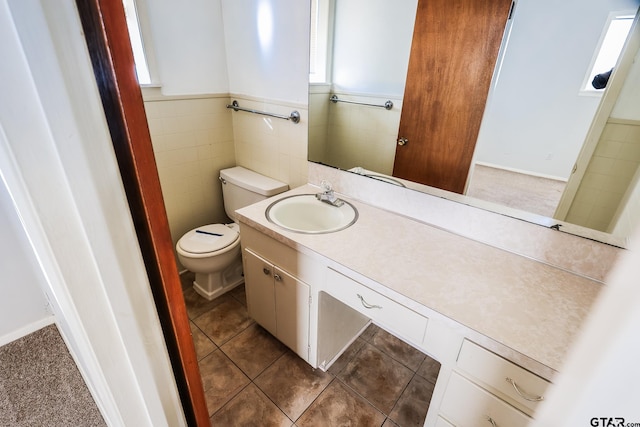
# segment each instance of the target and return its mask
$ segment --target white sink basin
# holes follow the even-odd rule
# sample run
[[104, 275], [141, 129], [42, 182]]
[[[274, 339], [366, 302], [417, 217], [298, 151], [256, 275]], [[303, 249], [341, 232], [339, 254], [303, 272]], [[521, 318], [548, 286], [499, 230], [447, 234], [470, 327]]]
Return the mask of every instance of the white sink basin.
[[266, 211], [266, 216], [269, 221], [281, 227], [294, 232], [313, 234], [330, 233], [345, 229], [355, 223], [358, 217], [358, 212], [354, 206], [345, 201], [343, 205], [339, 207], [320, 201], [312, 194], [290, 196], [279, 200], [271, 204]]

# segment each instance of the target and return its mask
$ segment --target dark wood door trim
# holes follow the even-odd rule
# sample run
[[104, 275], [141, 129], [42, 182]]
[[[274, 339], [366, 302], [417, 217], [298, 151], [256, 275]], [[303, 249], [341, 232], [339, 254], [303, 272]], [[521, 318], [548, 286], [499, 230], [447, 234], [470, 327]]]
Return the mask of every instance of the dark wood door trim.
[[122, 2], [110, 0], [76, 0], [98, 87], [142, 254], [164, 335], [178, 389], [188, 424], [192, 426], [209, 426], [209, 417], [185, 304], [173, 251], [171, 238], [141, 92], [136, 76], [134, 62]]

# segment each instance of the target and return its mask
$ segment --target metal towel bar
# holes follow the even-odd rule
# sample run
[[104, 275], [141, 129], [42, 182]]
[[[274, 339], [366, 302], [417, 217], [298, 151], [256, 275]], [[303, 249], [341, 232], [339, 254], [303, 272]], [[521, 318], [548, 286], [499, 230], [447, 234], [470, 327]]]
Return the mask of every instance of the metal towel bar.
[[237, 101], [235, 100], [230, 104], [225, 107], [230, 108], [236, 111], [241, 111], [273, 117], [291, 121], [296, 124], [300, 122], [300, 112], [293, 110], [289, 116], [280, 115], [261, 111], [240, 107]]
[[368, 106], [384, 108], [387, 110], [391, 110], [393, 107], [393, 103], [391, 100], [387, 100], [383, 105], [366, 103], [351, 101], [343, 100], [339, 99], [337, 95], [333, 95], [330, 97], [330, 101], [334, 103], [341, 102], [359, 105], [363, 105]]

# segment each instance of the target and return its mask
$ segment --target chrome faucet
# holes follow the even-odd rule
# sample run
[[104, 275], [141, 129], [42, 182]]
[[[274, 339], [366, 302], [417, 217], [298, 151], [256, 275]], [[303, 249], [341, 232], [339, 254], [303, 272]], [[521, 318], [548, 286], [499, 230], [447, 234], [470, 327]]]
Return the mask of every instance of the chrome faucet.
[[332, 184], [325, 180], [324, 179], [321, 183], [322, 192], [315, 195], [318, 200], [329, 204], [333, 206], [339, 207], [343, 205], [344, 201], [336, 197], [332, 188]]

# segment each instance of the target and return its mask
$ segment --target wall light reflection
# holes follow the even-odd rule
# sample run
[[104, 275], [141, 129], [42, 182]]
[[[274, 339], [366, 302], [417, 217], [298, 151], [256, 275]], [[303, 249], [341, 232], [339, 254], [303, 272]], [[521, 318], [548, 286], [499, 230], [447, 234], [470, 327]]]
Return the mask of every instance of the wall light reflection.
[[257, 22], [259, 42], [262, 49], [263, 53], [267, 53], [271, 50], [273, 35], [273, 12], [269, 0], [260, 0], [258, 7]]

